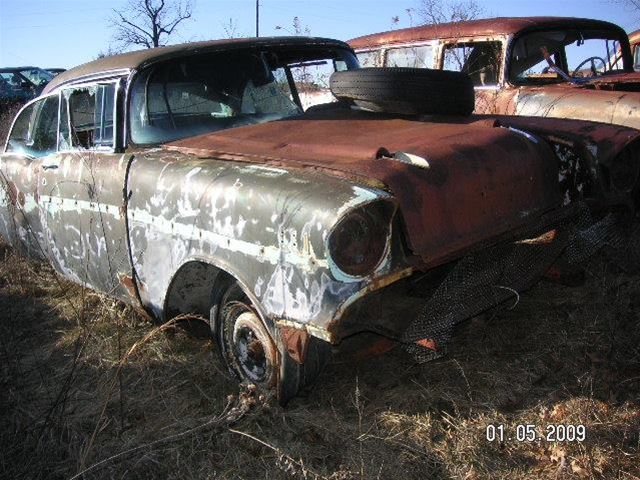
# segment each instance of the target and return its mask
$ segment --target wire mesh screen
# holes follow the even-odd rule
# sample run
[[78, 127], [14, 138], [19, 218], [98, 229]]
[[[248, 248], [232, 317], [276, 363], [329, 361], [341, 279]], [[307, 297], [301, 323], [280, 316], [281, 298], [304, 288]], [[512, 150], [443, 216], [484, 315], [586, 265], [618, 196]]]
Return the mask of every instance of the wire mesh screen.
[[640, 231], [625, 229], [624, 224], [614, 213], [594, 222], [586, 206], [582, 206], [577, 216], [550, 232], [534, 239], [527, 239], [498, 245], [470, 254], [460, 259], [428, 300], [422, 311], [407, 328], [402, 339], [405, 348], [419, 363], [432, 360], [443, 355], [457, 323], [477, 315], [488, 309], [510, 300], [517, 301], [519, 293], [530, 288], [558, 261], [571, 266], [580, 265], [604, 248], [613, 260], [623, 268], [629, 269], [640, 264]]

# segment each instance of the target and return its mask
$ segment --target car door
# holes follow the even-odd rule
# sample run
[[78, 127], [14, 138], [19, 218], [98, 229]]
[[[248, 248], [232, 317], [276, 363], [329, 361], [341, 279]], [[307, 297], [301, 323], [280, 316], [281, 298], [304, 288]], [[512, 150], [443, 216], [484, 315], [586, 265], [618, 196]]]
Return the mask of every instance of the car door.
[[115, 81], [64, 89], [60, 94], [60, 124], [57, 154], [50, 165], [43, 168], [39, 195], [44, 208], [43, 222], [50, 241], [52, 263], [60, 273], [80, 283], [127, 301], [136, 300], [132, 279], [132, 272], [127, 241], [127, 227], [124, 206], [124, 193], [130, 155], [117, 152], [115, 138], [120, 131], [117, 120], [121, 117], [118, 101], [119, 83]]
[[58, 125], [59, 95], [56, 93], [31, 102], [20, 111], [13, 124], [4, 152], [0, 158], [0, 185], [2, 191], [0, 197], [0, 233], [11, 245], [24, 251], [27, 255], [37, 258], [43, 258], [48, 255], [49, 245], [43, 228], [39, 192], [42, 173], [50, 163], [55, 163]]

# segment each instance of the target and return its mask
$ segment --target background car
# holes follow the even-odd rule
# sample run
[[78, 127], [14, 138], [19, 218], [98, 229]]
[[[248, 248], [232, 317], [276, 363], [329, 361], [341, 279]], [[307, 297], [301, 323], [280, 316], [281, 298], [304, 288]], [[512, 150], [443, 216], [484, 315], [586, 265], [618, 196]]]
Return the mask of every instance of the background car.
[[63, 68], [46, 68], [45, 70], [55, 76], [67, 70]]
[[46, 85], [54, 77], [51, 73], [37, 67], [14, 67], [10, 68], [0, 68], [0, 104], [20, 103], [24, 103], [40, 94]]
[[509, 18], [493, 18], [408, 28], [358, 37], [348, 42], [356, 50], [362, 66], [389, 66], [427, 68], [461, 71], [471, 75], [476, 91], [476, 112], [581, 119], [617, 124], [640, 128], [640, 75], [634, 72], [634, 63], [626, 31], [614, 24], [598, 20], [556, 17], [513, 17]]

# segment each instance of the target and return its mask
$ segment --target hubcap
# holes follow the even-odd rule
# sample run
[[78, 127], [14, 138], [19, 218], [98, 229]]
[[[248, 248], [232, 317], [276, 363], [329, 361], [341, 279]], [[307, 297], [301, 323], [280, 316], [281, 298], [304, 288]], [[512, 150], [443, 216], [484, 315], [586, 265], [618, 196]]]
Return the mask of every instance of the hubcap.
[[259, 317], [252, 310], [245, 310], [236, 317], [233, 331], [232, 348], [235, 359], [242, 375], [250, 381], [261, 384], [271, 384], [275, 377], [274, 366], [276, 357], [275, 348]]

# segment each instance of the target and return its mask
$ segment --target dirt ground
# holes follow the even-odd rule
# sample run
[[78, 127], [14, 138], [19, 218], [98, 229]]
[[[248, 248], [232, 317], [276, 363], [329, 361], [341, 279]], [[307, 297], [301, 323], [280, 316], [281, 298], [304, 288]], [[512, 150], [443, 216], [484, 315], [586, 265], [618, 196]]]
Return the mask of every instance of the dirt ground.
[[[285, 409], [246, 390], [240, 391], [218, 362], [212, 341], [196, 339], [175, 326], [159, 327], [129, 307], [57, 278], [46, 265], [25, 261], [7, 247], [0, 247], [0, 477], [10, 479], [110, 479], [114, 478], [281, 479], [482, 479], [599, 478], [628, 480], [640, 477], [640, 277], [622, 273], [600, 258], [590, 263], [585, 286], [571, 288], [543, 282], [522, 297], [516, 306], [462, 324], [457, 330], [447, 357], [418, 366], [400, 349], [362, 363], [337, 356], [308, 395], [296, 399]], [[587, 437], [583, 442], [517, 441], [518, 425], [531, 425], [544, 438], [549, 425], [584, 425]], [[488, 425], [504, 425], [505, 441], [487, 441], [486, 432]]]

